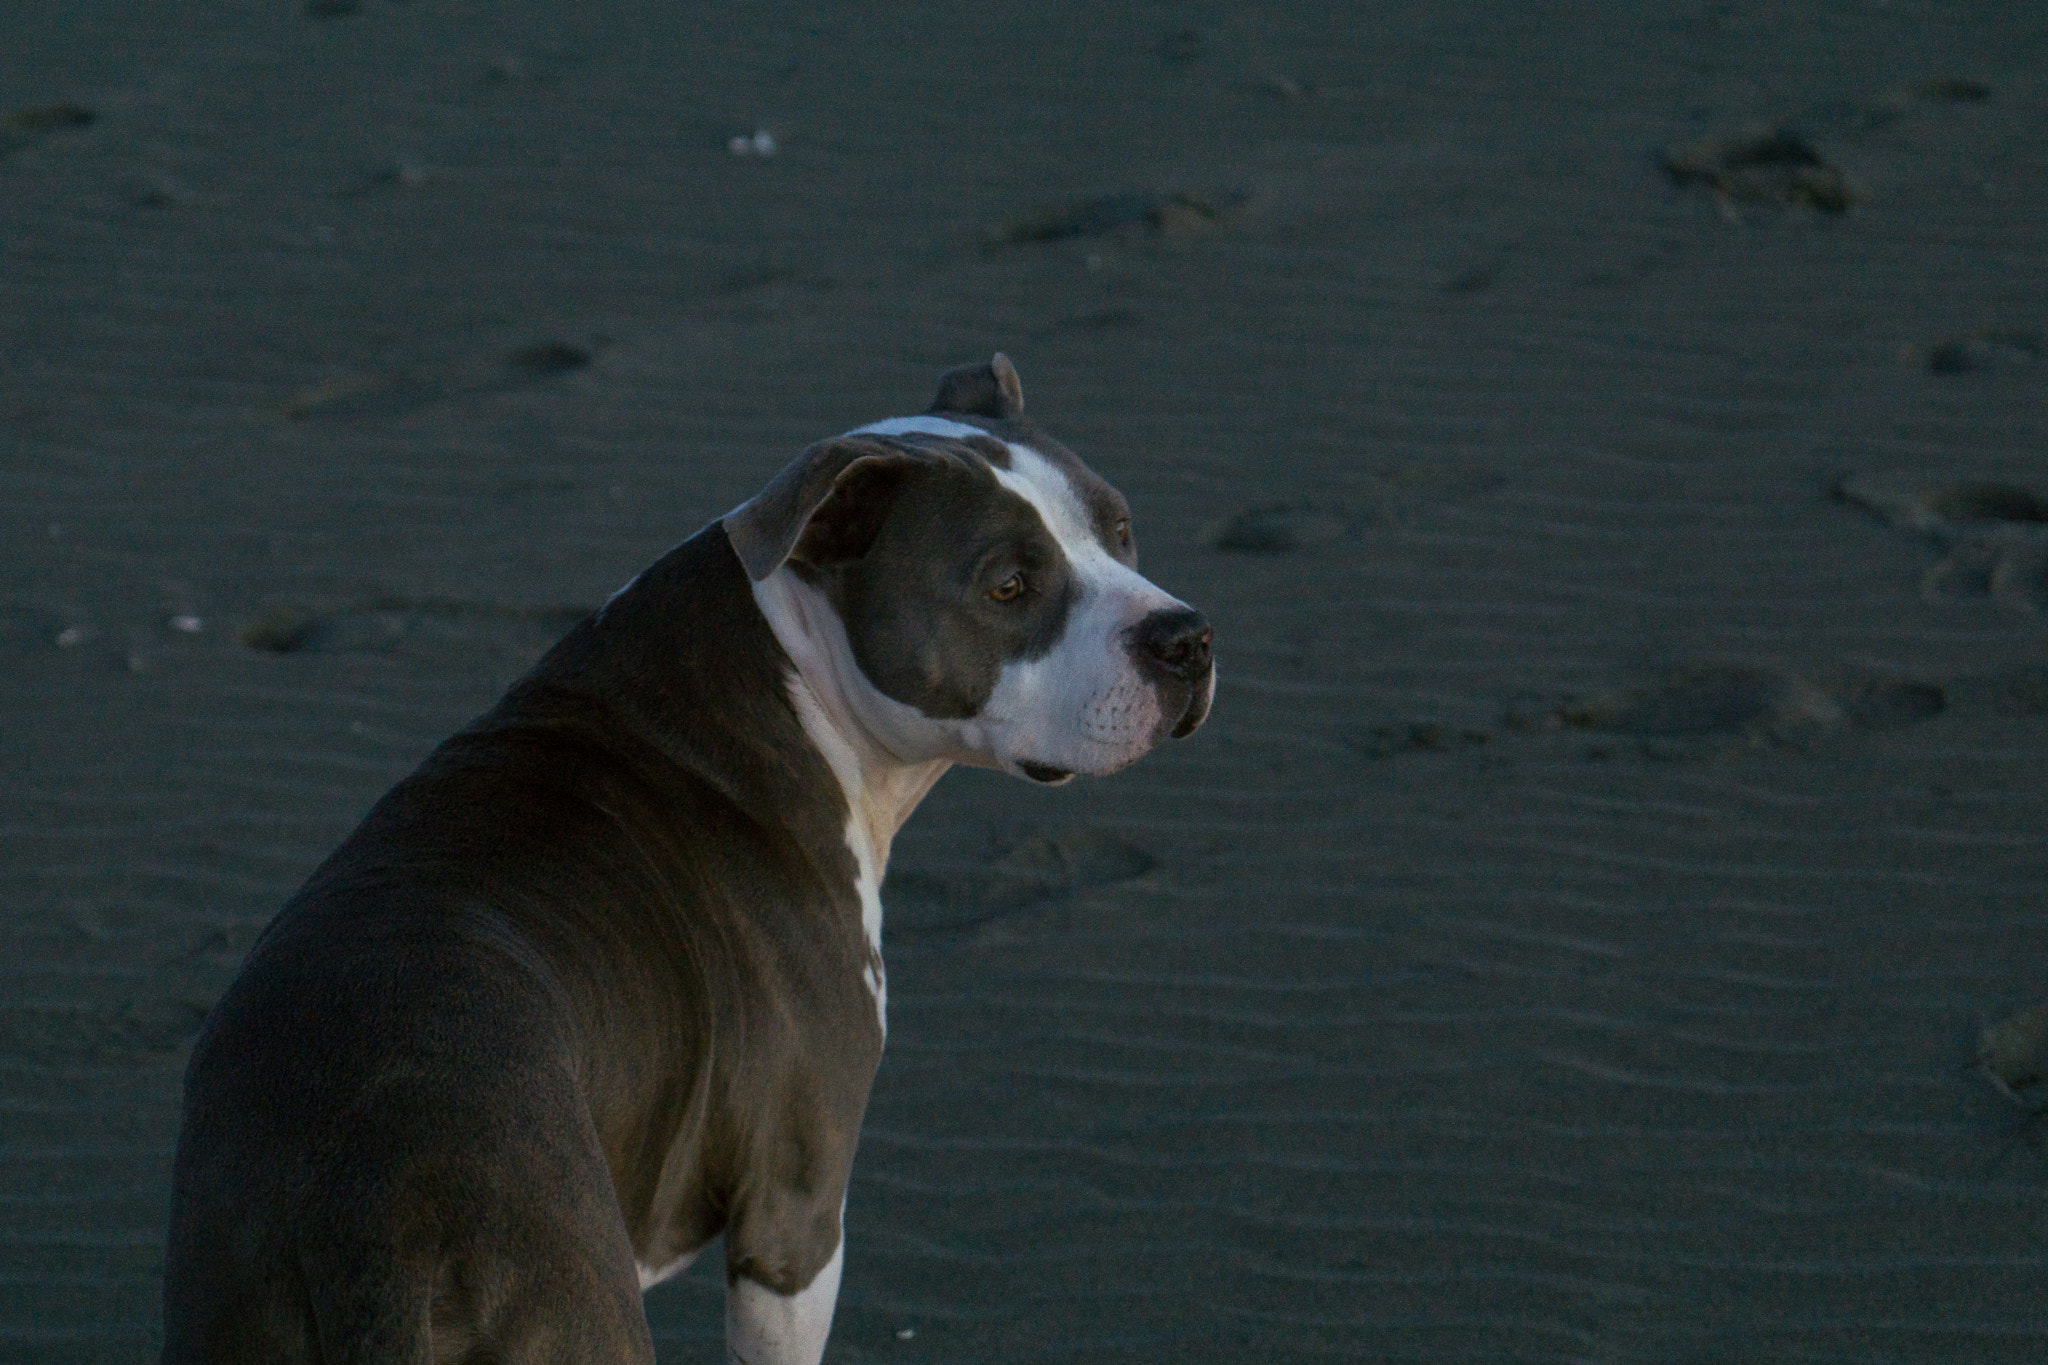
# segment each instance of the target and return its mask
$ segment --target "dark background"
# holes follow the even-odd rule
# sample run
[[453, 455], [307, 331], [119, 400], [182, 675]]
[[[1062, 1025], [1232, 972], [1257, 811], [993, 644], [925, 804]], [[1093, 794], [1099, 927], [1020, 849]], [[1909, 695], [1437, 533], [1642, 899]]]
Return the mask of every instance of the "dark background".
[[[1046, 793], [977, 773], [949, 777], [899, 841], [890, 890], [891, 1035], [857, 1170], [833, 1360], [2033, 1361], [2048, 1347], [2048, 1194], [2038, 1128], [1974, 1066], [1981, 1029], [2043, 1000], [2044, 666], [2039, 518], [1966, 495], [1987, 479], [2044, 494], [2048, 21], [2037, 4], [976, 5], [260, 4], [6, 2], [0, 45], [0, 1357], [25, 1361], [151, 1360], [179, 1071], [191, 1032], [266, 919], [381, 791], [498, 693], [572, 619], [820, 436], [925, 405], [941, 368], [1007, 351], [1037, 415], [1131, 497], [1149, 572], [1217, 621], [1222, 684], [1211, 726], [1119, 778]], [[647, 1300], [664, 1360], [717, 1358], [717, 1258]], [[772, 157], [728, 149], [764, 129]]]

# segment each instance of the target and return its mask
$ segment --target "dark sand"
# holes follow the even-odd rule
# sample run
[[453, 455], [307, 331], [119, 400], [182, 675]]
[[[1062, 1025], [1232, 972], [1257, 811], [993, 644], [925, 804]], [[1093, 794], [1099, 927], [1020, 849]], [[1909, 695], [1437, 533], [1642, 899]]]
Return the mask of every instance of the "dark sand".
[[[24, 1362], [152, 1359], [178, 1074], [191, 1032], [264, 921], [382, 790], [500, 691], [567, 622], [822, 434], [922, 406], [941, 367], [1009, 351], [1037, 414], [1130, 494], [1149, 571], [1215, 617], [1224, 679], [1211, 727], [1120, 778], [1049, 793], [973, 773], [949, 778], [899, 842], [889, 931], [893, 1025], [852, 1193], [837, 1361], [2036, 1361], [2048, 1354], [2048, 1172], [2039, 1124], [1972, 1065], [1983, 1026], [2048, 998], [2048, 615], [2032, 503], [1953, 492], [1990, 479], [2048, 496], [2048, 18], [2037, 4], [1573, 5], [1092, 6], [706, 7], [369, 1], [329, 19], [298, 5], [11, 2], [0, 25], [0, 895], [0, 1358]], [[715, 1359], [720, 1287], [714, 1262], [648, 1300], [665, 1360]], [[769, 159], [726, 148], [759, 128], [778, 139]]]

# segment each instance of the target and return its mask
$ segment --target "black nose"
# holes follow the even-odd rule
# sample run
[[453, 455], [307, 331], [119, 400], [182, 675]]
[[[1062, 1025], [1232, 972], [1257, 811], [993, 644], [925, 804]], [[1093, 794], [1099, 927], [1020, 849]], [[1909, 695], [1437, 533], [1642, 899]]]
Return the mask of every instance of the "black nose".
[[1202, 615], [1190, 608], [1178, 607], [1155, 612], [1141, 620], [1133, 629], [1133, 643], [1140, 663], [1186, 682], [1197, 680], [1211, 668], [1213, 629]]

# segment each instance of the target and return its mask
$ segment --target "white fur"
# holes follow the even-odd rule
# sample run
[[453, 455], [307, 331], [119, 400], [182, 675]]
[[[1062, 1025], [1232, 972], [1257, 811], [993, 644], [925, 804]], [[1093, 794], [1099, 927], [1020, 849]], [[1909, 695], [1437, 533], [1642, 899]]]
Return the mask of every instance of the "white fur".
[[1151, 613], [1186, 605], [1114, 557], [1096, 538], [1081, 500], [1064, 473], [1031, 447], [1010, 443], [1011, 469], [995, 471], [998, 482], [1034, 506], [1066, 557], [1080, 590], [1060, 642], [1040, 658], [1006, 663], [979, 718], [998, 744], [996, 757], [1007, 770], [1024, 761], [1091, 774], [1106, 774], [1132, 763], [1151, 748], [1176, 718], [1162, 714], [1156, 689], [1145, 680], [1123, 642], [1125, 632]]
[[888, 419], [863, 426], [846, 433], [850, 436], [870, 434], [877, 435], [896, 435], [908, 433], [926, 434], [957, 438], [986, 437], [990, 434], [979, 427], [927, 415]]
[[656, 1268], [643, 1264], [637, 1265], [639, 1281], [642, 1292], [683, 1272], [696, 1260], [699, 1252], [693, 1251], [664, 1266]]
[[865, 977], [886, 1033], [886, 976], [880, 967], [883, 911], [879, 893], [894, 835], [956, 756], [952, 745], [932, 743], [930, 720], [875, 690], [858, 668], [842, 622], [821, 595], [784, 566], [752, 588], [758, 605], [795, 667], [787, 683], [799, 721], [837, 779], [850, 811], [845, 840], [855, 859], [864, 930], [873, 957]]
[[844, 1235], [833, 1255], [808, 1286], [791, 1296], [783, 1296], [743, 1277], [731, 1283], [727, 1295], [727, 1365], [817, 1365], [823, 1354], [830, 1329], [843, 1267]]

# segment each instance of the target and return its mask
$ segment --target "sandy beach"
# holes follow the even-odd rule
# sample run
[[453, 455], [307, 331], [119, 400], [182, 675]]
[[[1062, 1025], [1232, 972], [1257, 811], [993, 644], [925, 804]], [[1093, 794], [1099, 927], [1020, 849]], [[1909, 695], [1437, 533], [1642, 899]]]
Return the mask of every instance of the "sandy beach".
[[[494, 698], [583, 612], [823, 435], [925, 406], [942, 368], [1007, 352], [1035, 415], [1130, 497], [1146, 571], [1215, 620], [1221, 683], [1211, 724], [1123, 775], [1050, 792], [981, 772], [950, 775], [899, 839], [886, 893], [891, 1029], [847, 1209], [849, 1255], [829, 1362], [2026, 1362], [2048, 1355], [2048, 1132], [2023, 1035], [1982, 1067], [1985, 1034], [2048, 996], [2048, 13], [2021, 3], [1382, 5], [689, 6], [353, 0], [206, 5], [16, 2], [0, 25], [0, 1358], [28, 1363], [153, 1361], [179, 1076], [192, 1034], [264, 923], [380, 793]], [[723, 1281], [714, 1256], [646, 1300], [664, 1362], [717, 1359]]]

